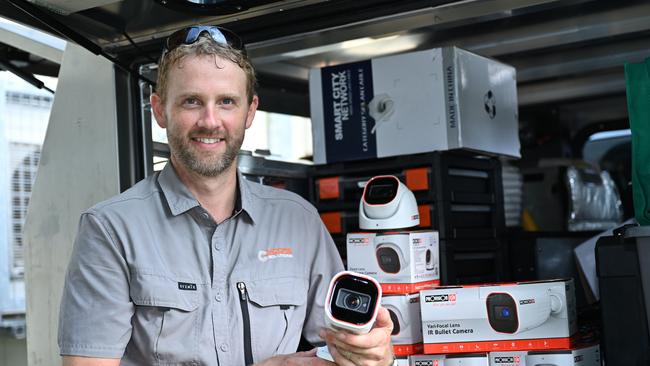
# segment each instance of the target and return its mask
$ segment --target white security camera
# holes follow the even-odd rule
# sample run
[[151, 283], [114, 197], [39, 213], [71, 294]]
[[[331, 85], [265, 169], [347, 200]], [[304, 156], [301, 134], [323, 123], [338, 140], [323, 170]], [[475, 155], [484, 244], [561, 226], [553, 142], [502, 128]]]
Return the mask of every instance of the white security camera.
[[434, 253], [432, 249], [428, 248], [425, 252], [425, 268], [427, 271], [431, 271], [435, 269], [436, 269], [435, 263], [437, 263], [437, 257], [435, 253]]
[[564, 306], [560, 297], [549, 290], [545, 291], [538, 291], [522, 289], [516, 291], [508, 292], [495, 292], [488, 295], [486, 301], [489, 323], [494, 330], [501, 333], [510, 333], [508, 334], [520, 333], [539, 326], [547, 321], [552, 314], [556, 314], [560, 312]]
[[374, 134], [379, 126], [390, 119], [394, 112], [395, 103], [391, 97], [387, 94], [383, 93], [375, 96], [372, 99], [368, 104], [368, 111], [370, 116], [375, 120], [375, 124], [371, 130], [371, 134]]
[[[393, 234], [389, 235], [378, 235], [375, 237], [376, 247], [376, 255], [378, 264], [381, 270], [387, 274], [397, 274], [405, 270], [409, 264], [408, 257], [404, 255], [400, 246], [397, 244], [395, 239], [401, 239], [399, 234]], [[408, 235], [401, 235], [401, 237], [408, 241]]]
[[405, 228], [420, 225], [419, 214], [416, 200], [414, 195], [396, 176], [377, 176], [370, 179], [365, 186], [359, 208], [359, 228], [367, 230], [377, 230]]
[[334, 276], [329, 285], [328, 295], [325, 304], [325, 322], [330, 328], [347, 330], [353, 333], [360, 334], [369, 332], [375, 322], [379, 308], [382, 292], [380, 284], [372, 277], [348, 271], [343, 271]]

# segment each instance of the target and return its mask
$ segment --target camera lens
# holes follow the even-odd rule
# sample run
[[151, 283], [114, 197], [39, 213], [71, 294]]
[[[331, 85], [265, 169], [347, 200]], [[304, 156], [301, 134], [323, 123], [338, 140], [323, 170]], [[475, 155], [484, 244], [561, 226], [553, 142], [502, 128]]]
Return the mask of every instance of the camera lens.
[[350, 309], [351, 310], [355, 310], [359, 308], [362, 302], [359, 296], [351, 294], [346, 297], [345, 302], [346, 307]]
[[510, 315], [510, 311], [507, 307], [503, 307], [505, 308], [502, 308], [501, 312], [501, 316], [505, 318], [508, 318]]

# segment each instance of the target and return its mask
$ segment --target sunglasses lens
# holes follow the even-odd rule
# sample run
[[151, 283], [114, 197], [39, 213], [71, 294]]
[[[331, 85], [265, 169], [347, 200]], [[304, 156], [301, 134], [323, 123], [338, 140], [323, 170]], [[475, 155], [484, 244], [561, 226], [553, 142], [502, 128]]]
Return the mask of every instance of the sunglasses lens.
[[165, 53], [183, 44], [188, 45], [196, 42], [201, 34], [202, 33], [207, 31], [212, 39], [219, 44], [228, 45], [238, 50], [245, 52], [243, 44], [240, 38], [230, 31], [214, 26], [194, 26], [180, 30], [170, 35], [167, 39]]
[[215, 42], [226, 45], [229, 44], [228, 40], [227, 40], [225, 35], [218, 29], [214, 27], [213, 27], [209, 29], [209, 31], [210, 35]]

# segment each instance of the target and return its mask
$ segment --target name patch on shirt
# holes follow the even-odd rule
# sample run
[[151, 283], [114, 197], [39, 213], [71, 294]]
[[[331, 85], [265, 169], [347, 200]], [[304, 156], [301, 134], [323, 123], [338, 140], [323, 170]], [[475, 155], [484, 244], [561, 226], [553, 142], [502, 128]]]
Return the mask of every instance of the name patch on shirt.
[[293, 253], [292, 248], [288, 247], [282, 248], [269, 248], [266, 250], [262, 250], [258, 252], [258, 258], [261, 262], [265, 262], [270, 259], [281, 258], [293, 258]]
[[178, 288], [181, 290], [196, 291], [197, 289], [197, 285], [193, 283], [178, 282]]

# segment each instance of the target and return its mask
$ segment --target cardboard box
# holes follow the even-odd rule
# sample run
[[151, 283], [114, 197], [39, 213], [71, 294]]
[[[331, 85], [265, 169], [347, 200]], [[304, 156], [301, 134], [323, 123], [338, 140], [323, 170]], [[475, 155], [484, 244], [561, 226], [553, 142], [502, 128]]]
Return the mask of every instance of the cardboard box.
[[489, 366], [489, 359], [487, 354], [483, 353], [476, 354], [462, 354], [448, 355], [445, 359], [444, 366]]
[[431, 288], [439, 284], [439, 252], [438, 233], [434, 231], [403, 231], [401, 232], [379, 233], [352, 233], [347, 235], [347, 260], [348, 270], [374, 277], [381, 284], [384, 295], [416, 293], [421, 290]]
[[423, 337], [425, 353], [456, 353], [529, 350], [571, 349], [571, 337], [577, 330], [574, 287], [573, 279], [566, 280], [544, 281], [497, 285], [454, 287], [442, 287], [421, 292], [421, 313], [423, 324]]
[[409, 366], [409, 361], [408, 357], [396, 357], [392, 365], [393, 366]]
[[526, 358], [526, 364], [529, 366], [545, 366], [549, 365], [558, 366], [601, 366], [600, 348], [599, 345], [593, 345], [565, 351], [559, 351], [529, 352]]
[[465, 149], [520, 158], [516, 80], [516, 72], [513, 67], [454, 47], [444, 47], [310, 70], [310, 101], [315, 163], [320, 164], [428, 152], [437, 150]]
[[526, 366], [526, 357], [528, 353], [527, 351], [509, 351], [505, 352], [490, 352], [489, 354], [490, 366]]
[[413, 355], [409, 357], [409, 366], [444, 366], [445, 355]]
[[407, 294], [405, 295], [395, 295], [383, 296], [381, 302], [382, 306], [388, 310], [394, 325], [391, 340], [393, 347], [394, 354], [399, 357], [423, 353], [422, 332], [422, 323], [420, 313], [420, 299], [419, 294]]

